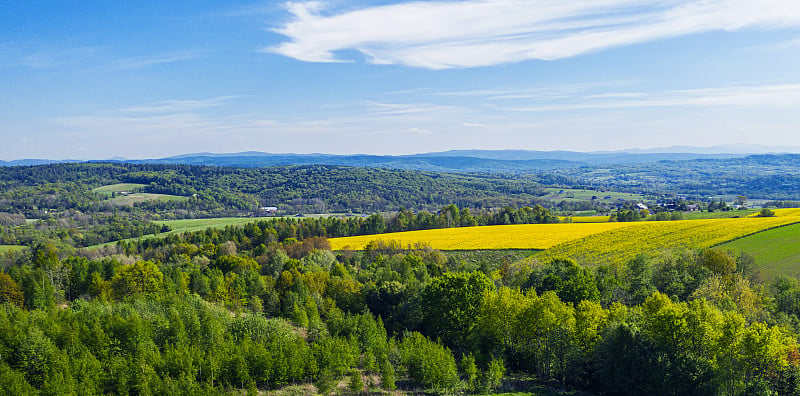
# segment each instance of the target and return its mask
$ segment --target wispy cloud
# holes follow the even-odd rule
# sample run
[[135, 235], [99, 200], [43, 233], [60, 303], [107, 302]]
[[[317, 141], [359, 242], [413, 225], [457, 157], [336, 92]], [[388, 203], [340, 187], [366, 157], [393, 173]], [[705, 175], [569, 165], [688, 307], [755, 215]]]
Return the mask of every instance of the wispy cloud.
[[134, 106], [121, 109], [122, 112], [131, 113], [169, 113], [186, 112], [204, 108], [214, 107], [223, 105], [239, 96], [221, 96], [213, 98], [200, 100], [170, 100], [157, 102], [151, 105], [139, 106]]
[[439, 113], [450, 112], [458, 110], [456, 107], [423, 103], [392, 103], [368, 102], [367, 105], [369, 114], [381, 116], [386, 116], [409, 115], [425, 113]]
[[204, 52], [202, 51], [181, 51], [171, 53], [148, 56], [124, 58], [116, 60], [114, 64], [117, 68], [125, 70], [141, 69], [152, 66], [186, 61], [198, 58], [202, 56]]
[[20, 56], [15, 65], [35, 69], [55, 69], [84, 62], [95, 57], [101, 49], [94, 47], [76, 47], [74, 48], [69, 48], [53, 50], [40, 50]]
[[733, 31], [743, 29], [780, 29], [800, 26], [800, 8], [795, 0], [583, 0], [561, 1], [537, 0], [482, 0], [452, 1], [415, 1], [336, 12], [326, 1], [288, 2], [286, 7], [293, 16], [292, 20], [274, 31], [287, 37], [287, 41], [264, 50], [308, 62], [347, 62], [355, 60], [338, 55], [339, 51], [358, 50], [375, 64], [396, 64], [433, 69], [487, 66], [535, 59], [552, 60], [570, 57], [604, 49], [711, 31]]
[[789, 49], [800, 48], [800, 37], [793, 39], [782, 41], [761, 46], [754, 47], [751, 49], [772, 51], [779, 50], [777, 51]]
[[408, 132], [418, 135], [428, 135], [432, 134], [432, 130], [425, 128], [414, 127], [408, 129]]
[[529, 99], [535, 98], [544, 99], [554, 99], [572, 97], [579, 93], [597, 89], [605, 89], [626, 86], [633, 84], [633, 81], [606, 81], [604, 82], [561, 84], [552, 84], [534, 87], [514, 89], [480, 89], [449, 91], [441, 91], [429, 93], [433, 96], [450, 97], [479, 97], [491, 100], [506, 100]]
[[502, 108], [501, 110], [542, 112], [551, 111], [595, 110], [612, 109], [692, 106], [696, 107], [721, 106], [733, 107], [738, 106], [761, 106], [790, 108], [800, 106], [800, 84], [787, 84], [785, 85], [746, 86], [738, 86], [698, 89], [678, 90], [646, 93], [636, 92], [624, 92], [577, 96], [561, 102]]

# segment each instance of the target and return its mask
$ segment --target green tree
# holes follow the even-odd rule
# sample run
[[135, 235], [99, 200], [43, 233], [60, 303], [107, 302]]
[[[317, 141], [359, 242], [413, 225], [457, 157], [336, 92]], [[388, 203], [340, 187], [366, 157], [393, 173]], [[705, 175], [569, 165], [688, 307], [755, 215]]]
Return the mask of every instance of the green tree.
[[775, 216], [775, 212], [767, 208], [762, 208], [759, 212], [759, 217], [773, 217]]
[[440, 337], [447, 343], [460, 350], [466, 349], [469, 337], [475, 325], [475, 319], [478, 314], [486, 292], [494, 289], [494, 284], [486, 275], [480, 272], [470, 273], [446, 273], [439, 277], [433, 278], [431, 282], [422, 293], [421, 302], [424, 315], [424, 322], [431, 336]]
[[483, 379], [484, 384], [484, 388], [490, 392], [494, 391], [502, 384], [502, 380], [505, 374], [505, 367], [503, 359], [498, 358], [496, 359], [492, 359], [489, 363]]
[[429, 340], [419, 333], [404, 333], [402, 342], [398, 346], [400, 351], [401, 359], [411, 381], [424, 388], [442, 391], [449, 391], [455, 388], [459, 380], [454, 357], [449, 349], [435, 342]]
[[358, 369], [354, 368], [350, 370], [350, 379], [348, 383], [348, 388], [352, 393], [359, 394], [363, 391], [364, 384], [361, 372]]
[[574, 260], [568, 259], [558, 259], [551, 262], [539, 271], [532, 273], [528, 283], [525, 286], [535, 288], [539, 292], [552, 291], [556, 293], [562, 301], [569, 302], [576, 304], [581, 301], [586, 300], [598, 302], [600, 295], [592, 273], [589, 269], [583, 268], [577, 264]]
[[134, 264], [118, 267], [114, 276], [111, 281], [111, 285], [113, 289], [115, 296], [119, 298], [139, 293], [156, 293], [162, 290], [163, 282], [163, 274], [155, 264], [149, 261], [139, 261]]
[[24, 306], [24, 294], [19, 286], [8, 274], [0, 273], [0, 303], [9, 302], [14, 304], [21, 308]]
[[460, 364], [461, 371], [468, 390], [472, 391], [476, 391], [477, 389], [479, 373], [475, 360], [474, 356], [470, 353], [462, 357]]
[[700, 258], [702, 265], [704, 266], [716, 274], [723, 275], [729, 275], [736, 271], [736, 259], [726, 252], [718, 249], [707, 249], [702, 251]]

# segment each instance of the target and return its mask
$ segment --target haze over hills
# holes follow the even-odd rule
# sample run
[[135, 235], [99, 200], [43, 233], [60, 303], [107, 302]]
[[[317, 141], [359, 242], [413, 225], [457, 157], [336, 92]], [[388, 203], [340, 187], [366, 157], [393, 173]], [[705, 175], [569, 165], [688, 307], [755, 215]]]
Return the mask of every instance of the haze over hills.
[[525, 150], [455, 150], [406, 155], [369, 155], [365, 154], [339, 155], [317, 153], [311, 154], [274, 154], [257, 152], [227, 153], [222, 154], [208, 153], [188, 154], [165, 158], [149, 160], [131, 160], [126, 162], [143, 163], [159, 163], [255, 167], [285, 165], [332, 165], [366, 167], [375, 167], [429, 171], [458, 172], [487, 172], [520, 173], [542, 170], [572, 168], [584, 166], [599, 166], [644, 163], [652, 163], [665, 160], [676, 161], [703, 159], [720, 159], [744, 157], [750, 154], [767, 151], [754, 148], [752, 152], [731, 153], [725, 152], [724, 148], [696, 148], [686, 147], [686, 152], [678, 152], [674, 149], [630, 150], [615, 152], [539, 151]]
[[[373, 167], [427, 171], [481, 173], [491, 172], [510, 173], [521, 173], [551, 169], [561, 169], [585, 166], [600, 166], [654, 163], [661, 161], [685, 161], [689, 160], [742, 158], [754, 154], [800, 152], [800, 148], [788, 147], [741, 145], [705, 147], [680, 146], [652, 149], [635, 149], [607, 152], [545, 151], [519, 150], [455, 150], [406, 155], [374, 155], [362, 154], [342, 155], [318, 153], [306, 154], [284, 153], [276, 154], [253, 151], [234, 153], [191, 153], [157, 159], [126, 159], [117, 157], [106, 161], [132, 163], [178, 164], [245, 167], [262, 167], [286, 165], [332, 165], [362, 167]], [[24, 166], [81, 161], [71, 160], [26, 159], [11, 161], [0, 161], [0, 166]]]

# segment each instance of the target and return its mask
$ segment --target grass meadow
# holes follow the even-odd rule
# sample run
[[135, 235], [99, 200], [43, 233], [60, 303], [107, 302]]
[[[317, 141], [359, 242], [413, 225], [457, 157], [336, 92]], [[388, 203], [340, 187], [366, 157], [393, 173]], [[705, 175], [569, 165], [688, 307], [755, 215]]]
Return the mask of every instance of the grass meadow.
[[119, 183], [99, 187], [92, 190], [93, 192], [111, 197], [113, 193], [123, 191], [129, 192], [137, 190], [142, 188], [146, 186], [145, 184], [129, 183]]
[[741, 238], [719, 245], [720, 248], [746, 253], [754, 257], [757, 267], [761, 269], [761, 273], [767, 278], [772, 278], [779, 275], [785, 275], [795, 277], [800, 277], [800, 223], [772, 229]]
[[26, 246], [10, 245], [0, 245], [0, 253], [5, 253], [10, 251], [21, 250], [26, 248]]

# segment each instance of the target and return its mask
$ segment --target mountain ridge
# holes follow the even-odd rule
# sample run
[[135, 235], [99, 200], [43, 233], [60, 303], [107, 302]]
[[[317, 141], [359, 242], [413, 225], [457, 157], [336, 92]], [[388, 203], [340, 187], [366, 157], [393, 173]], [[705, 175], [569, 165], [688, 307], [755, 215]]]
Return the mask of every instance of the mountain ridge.
[[[86, 161], [70, 160], [29, 159], [8, 161], [0, 161], [0, 166], [27, 166], [71, 162], [106, 162], [172, 164], [242, 167], [262, 167], [292, 165], [328, 165], [383, 168], [462, 173], [509, 173], [516, 174], [558, 169], [600, 166], [643, 164], [665, 161], [679, 161], [742, 158], [752, 155], [762, 155], [762, 152], [746, 153], [724, 153], [724, 148], [750, 148], [754, 151], [764, 151], [778, 146], [753, 146], [729, 145], [725, 146], [705, 147], [676, 146], [660, 149], [634, 149], [619, 151], [584, 152], [561, 150], [480, 150], [456, 150], [400, 155], [342, 154], [310, 153], [306, 154], [288, 153], [270, 153], [255, 151], [232, 153], [188, 153], [163, 158], [143, 159], [128, 159], [117, 157], [106, 160], [90, 160]], [[716, 150], [721, 152], [709, 153]]]

